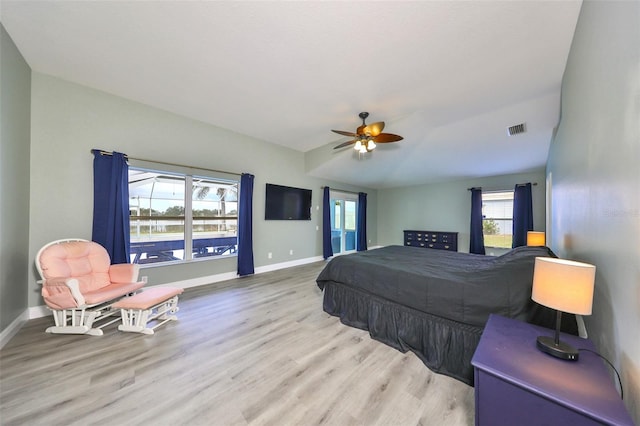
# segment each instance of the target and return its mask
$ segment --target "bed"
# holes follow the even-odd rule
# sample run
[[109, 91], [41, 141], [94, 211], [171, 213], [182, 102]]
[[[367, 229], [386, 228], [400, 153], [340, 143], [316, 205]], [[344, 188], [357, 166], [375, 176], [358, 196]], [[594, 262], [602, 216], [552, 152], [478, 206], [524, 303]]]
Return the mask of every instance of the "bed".
[[[535, 257], [556, 257], [548, 247], [518, 247], [501, 256], [488, 256], [404, 246], [388, 246], [382, 248], [335, 257], [326, 265], [317, 278], [317, 285], [324, 291], [323, 308], [327, 313], [339, 317], [342, 323], [369, 331], [371, 337], [403, 352], [412, 351], [433, 371], [453, 377], [473, 386], [473, 369], [470, 362], [489, 315], [493, 313], [552, 328], [555, 323], [555, 312], [532, 301], [530, 297]], [[563, 318], [563, 331], [578, 334], [575, 318]]]

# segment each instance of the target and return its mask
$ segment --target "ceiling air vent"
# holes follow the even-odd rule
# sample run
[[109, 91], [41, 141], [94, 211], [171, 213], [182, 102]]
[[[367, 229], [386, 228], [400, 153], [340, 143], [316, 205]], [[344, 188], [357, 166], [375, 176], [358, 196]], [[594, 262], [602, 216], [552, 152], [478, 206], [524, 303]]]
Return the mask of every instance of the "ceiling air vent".
[[512, 136], [526, 132], [526, 127], [525, 123], [522, 123], [508, 127], [508, 136]]

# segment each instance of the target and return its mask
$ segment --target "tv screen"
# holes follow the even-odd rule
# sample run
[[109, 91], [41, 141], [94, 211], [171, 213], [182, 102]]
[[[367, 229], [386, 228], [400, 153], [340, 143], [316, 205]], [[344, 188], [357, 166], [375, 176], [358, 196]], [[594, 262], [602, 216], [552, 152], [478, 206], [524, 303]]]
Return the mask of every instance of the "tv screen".
[[267, 183], [266, 186], [265, 220], [311, 220], [312, 195], [312, 190], [276, 185]]

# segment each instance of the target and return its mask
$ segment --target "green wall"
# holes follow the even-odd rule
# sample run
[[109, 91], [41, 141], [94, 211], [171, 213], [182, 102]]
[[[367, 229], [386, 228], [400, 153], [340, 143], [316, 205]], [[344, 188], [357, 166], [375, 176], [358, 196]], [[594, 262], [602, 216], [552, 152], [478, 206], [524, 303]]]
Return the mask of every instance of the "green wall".
[[29, 188], [30, 88], [31, 70], [2, 25], [0, 25], [0, 178], [0, 332], [5, 330], [13, 321], [24, 313], [27, 306], [27, 294], [25, 286], [29, 261], [28, 245], [29, 225], [28, 221], [29, 203]]
[[563, 257], [596, 264], [596, 281], [592, 315], [585, 317], [586, 327], [601, 353], [614, 363], [621, 372], [626, 404], [636, 422], [640, 425], [640, 2], [607, 2], [585, 1], [582, 6], [562, 85], [562, 118], [550, 150], [547, 173], [551, 184], [551, 248]]
[[[425, 230], [458, 232], [458, 251], [469, 253], [471, 196], [468, 187], [481, 187], [486, 190], [504, 190], [513, 189], [516, 184], [530, 182], [538, 184], [531, 188], [534, 213], [534, 229], [540, 231], [545, 231], [545, 213], [546, 209], [545, 186], [545, 175], [543, 170], [537, 173], [517, 174], [438, 183], [399, 188], [379, 190], [377, 211], [380, 219], [378, 223], [378, 238], [381, 245], [403, 244], [403, 230]], [[487, 254], [499, 255], [507, 251], [487, 248]]]
[[[93, 199], [92, 148], [123, 152], [135, 158], [240, 173], [245, 172], [254, 174], [254, 261], [257, 268], [318, 257], [322, 255], [321, 212], [315, 209], [322, 201], [321, 187], [327, 185], [350, 191], [368, 192], [368, 239], [377, 244], [376, 191], [310, 177], [305, 174], [303, 153], [242, 135], [53, 77], [34, 72], [32, 84], [32, 119], [29, 260], [33, 260], [39, 247], [53, 240], [72, 237], [91, 239]], [[312, 189], [314, 207], [311, 221], [264, 221], [264, 187], [267, 182]], [[236, 274], [236, 257], [230, 257], [178, 265], [144, 268], [141, 274], [148, 276], [150, 285], [202, 279], [220, 274]], [[43, 304], [33, 269], [28, 282], [29, 306], [38, 306]], [[273, 255], [271, 260], [266, 256], [270, 251]]]

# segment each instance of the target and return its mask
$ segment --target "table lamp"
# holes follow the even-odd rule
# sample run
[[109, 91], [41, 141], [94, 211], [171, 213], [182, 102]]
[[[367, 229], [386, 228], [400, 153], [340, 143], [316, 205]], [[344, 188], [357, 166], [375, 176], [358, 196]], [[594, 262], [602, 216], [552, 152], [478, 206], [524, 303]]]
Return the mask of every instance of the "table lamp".
[[527, 234], [527, 246], [545, 246], [546, 243], [545, 238], [545, 232], [535, 231], [528, 231]]
[[562, 312], [566, 312], [581, 315], [588, 315], [592, 314], [592, 308], [595, 274], [595, 266], [588, 264], [562, 259], [543, 257], [535, 257], [535, 263], [533, 281], [532, 298], [535, 302], [556, 310], [556, 325], [554, 338], [547, 336], [538, 336], [537, 341], [538, 349], [553, 356], [566, 360], [578, 360], [578, 351], [570, 345], [560, 341], [560, 329]]

